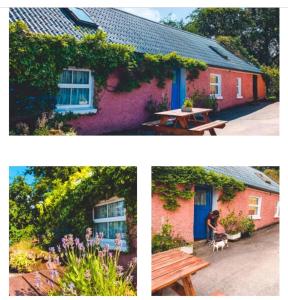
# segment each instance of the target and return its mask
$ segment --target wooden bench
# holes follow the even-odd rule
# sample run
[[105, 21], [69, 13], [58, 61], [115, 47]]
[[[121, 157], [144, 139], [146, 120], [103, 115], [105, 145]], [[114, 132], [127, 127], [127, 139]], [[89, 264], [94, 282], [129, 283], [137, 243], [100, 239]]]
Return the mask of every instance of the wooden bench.
[[198, 135], [203, 135], [205, 131], [209, 131], [211, 135], [216, 136], [215, 128], [224, 128], [226, 125], [227, 121], [217, 120], [216, 121], [210, 122], [193, 128], [189, 129], [193, 134]]
[[[142, 122], [142, 126], [147, 127], [153, 127], [159, 125], [160, 125], [160, 120], [154, 120], [156, 121], [151, 121], [143, 123]], [[170, 118], [167, 120], [167, 124], [169, 122], [174, 122], [175, 120], [175, 118]]]

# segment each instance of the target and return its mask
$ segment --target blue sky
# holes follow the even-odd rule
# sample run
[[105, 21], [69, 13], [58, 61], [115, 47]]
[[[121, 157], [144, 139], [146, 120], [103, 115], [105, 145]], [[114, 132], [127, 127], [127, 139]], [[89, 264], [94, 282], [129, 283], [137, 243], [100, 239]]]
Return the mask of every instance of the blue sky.
[[189, 15], [195, 8], [171, 8], [167, 7], [163, 8], [156, 8], [152, 7], [154, 8], [121, 8], [121, 9], [136, 15], [152, 20], [158, 22], [162, 19], [166, 17], [171, 13], [173, 19], [178, 20], [184, 19], [185, 22], [185, 17]]
[[[9, 167], [9, 183], [11, 183], [14, 179], [15, 177], [19, 176], [24, 175], [24, 174], [27, 169], [27, 167], [25, 166], [12, 166], [14, 167]], [[25, 175], [26, 182], [29, 184], [31, 184], [33, 181], [33, 176], [29, 175]]]

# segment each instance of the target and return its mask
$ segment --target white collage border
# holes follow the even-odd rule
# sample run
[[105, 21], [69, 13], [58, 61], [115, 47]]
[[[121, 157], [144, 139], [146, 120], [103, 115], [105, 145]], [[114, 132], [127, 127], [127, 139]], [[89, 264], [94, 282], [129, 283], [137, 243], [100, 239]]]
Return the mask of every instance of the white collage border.
[[[8, 7], [19, 6], [58, 6], [141, 7], [176, 7], [175, 2], [169, 1], [121, 1], [71, 0], [1, 0], [0, 17], [0, 98], [1, 104], [0, 117], [0, 271], [0, 299], [8, 299], [9, 278], [8, 274], [9, 242], [8, 228], [9, 216], [8, 200], [9, 196], [9, 180], [8, 167], [20, 165], [123, 165], [138, 166], [138, 298], [143, 300], [150, 296], [151, 280], [151, 165], [208, 165], [221, 166], [236, 165], [241, 166], [254, 165], [279, 165], [281, 174], [280, 182], [281, 216], [280, 229], [281, 233], [280, 252], [281, 297], [287, 298], [288, 258], [288, 235], [286, 231], [288, 220], [288, 185], [287, 181], [288, 177], [287, 151], [288, 145], [288, 78], [288, 10], [288, 0], [195, 0], [177, 1], [177, 7], [281, 7], [280, 18], [280, 97], [281, 101], [280, 118], [280, 136], [262, 137], [219, 136], [215, 138], [206, 136], [189, 138], [185, 137], [157, 136], [146, 137], [137, 136], [41, 137], [9, 137], [8, 118], [9, 105], [8, 96], [9, 89]], [[24, 299], [35, 299], [35, 297], [29, 296]]]

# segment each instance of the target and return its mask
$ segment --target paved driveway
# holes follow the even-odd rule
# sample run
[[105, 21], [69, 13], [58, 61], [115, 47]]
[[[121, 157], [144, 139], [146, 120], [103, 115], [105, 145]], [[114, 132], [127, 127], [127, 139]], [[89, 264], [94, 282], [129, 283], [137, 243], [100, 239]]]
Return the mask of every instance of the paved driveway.
[[274, 103], [268, 102], [263, 102], [261, 103], [255, 103], [239, 107], [232, 108], [222, 112], [217, 113], [217, 115], [212, 119], [219, 119], [228, 121], [228, 123], [224, 129], [216, 130], [218, 135], [262, 135], [266, 136], [275, 135], [279, 135], [279, 102]]
[[[257, 232], [251, 238], [243, 239], [237, 242], [230, 243], [228, 248], [222, 251], [213, 253], [211, 248], [205, 245], [196, 250], [196, 255], [210, 262], [210, 265], [193, 276], [193, 283], [199, 296], [204, 296], [216, 291], [221, 291], [227, 296], [279, 296], [279, 225], [275, 225]], [[175, 293], [170, 289], [166, 289], [163, 295], [172, 295]]]

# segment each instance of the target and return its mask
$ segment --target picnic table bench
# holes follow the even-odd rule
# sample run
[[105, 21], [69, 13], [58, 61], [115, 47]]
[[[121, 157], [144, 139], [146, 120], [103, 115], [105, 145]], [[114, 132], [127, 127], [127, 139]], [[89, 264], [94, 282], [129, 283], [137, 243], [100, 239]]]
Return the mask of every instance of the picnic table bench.
[[[55, 289], [59, 286], [56, 278], [52, 278], [49, 270], [40, 270], [42, 271], [18, 275], [9, 279], [9, 296], [47, 296], [49, 291], [53, 288]], [[41, 283], [37, 285], [37, 281]], [[38, 279], [36, 279], [37, 277], [38, 275]]]
[[[169, 286], [175, 290], [179, 295], [187, 295], [194, 296], [196, 295], [196, 291], [192, 284], [191, 275], [195, 274], [198, 271], [208, 266], [209, 263], [200, 258], [190, 254], [183, 252], [179, 249], [174, 249], [162, 252], [152, 255], [152, 293], [158, 292]], [[182, 281], [183, 285], [179, 284], [178, 281]]]
[[204, 135], [205, 131], [209, 131], [210, 135], [216, 135], [215, 128], [224, 128], [227, 122], [219, 120], [210, 122], [208, 114], [212, 111], [211, 109], [201, 108], [193, 108], [191, 112], [184, 112], [180, 109], [178, 109], [160, 112], [155, 113], [155, 115], [160, 116], [159, 120], [148, 122], [141, 124], [146, 127], [151, 128], [157, 133], [161, 134], [180, 135]]

